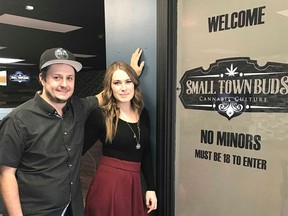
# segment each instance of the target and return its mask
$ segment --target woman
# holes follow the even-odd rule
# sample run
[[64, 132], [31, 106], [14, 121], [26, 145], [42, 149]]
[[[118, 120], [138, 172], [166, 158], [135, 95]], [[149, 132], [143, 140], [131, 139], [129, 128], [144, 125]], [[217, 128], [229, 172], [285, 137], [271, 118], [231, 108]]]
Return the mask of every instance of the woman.
[[[130, 65], [123, 62], [115, 62], [109, 66], [106, 72], [103, 83], [104, 87], [103, 94], [104, 106], [100, 109], [96, 109], [89, 117], [86, 124], [84, 153], [99, 138], [103, 145], [102, 149], [103, 153], [100, 164], [90, 186], [86, 197], [85, 216], [144, 216], [157, 208], [157, 199], [155, 191], [151, 150], [150, 141], [150, 123], [148, 111], [144, 107], [143, 97], [139, 88], [139, 80], [137, 75]], [[147, 186], [145, 201], [143, 201], [140, 174], [142, 170]]]

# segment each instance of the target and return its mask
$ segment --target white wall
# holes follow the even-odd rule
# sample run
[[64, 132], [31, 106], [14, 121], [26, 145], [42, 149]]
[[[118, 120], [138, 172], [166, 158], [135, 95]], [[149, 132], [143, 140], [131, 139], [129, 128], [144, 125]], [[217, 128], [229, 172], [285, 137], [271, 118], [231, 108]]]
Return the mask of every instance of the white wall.
[[12, 111], [13, 108], [0, 108], [0, 120], [2, 120], [8, 113]]

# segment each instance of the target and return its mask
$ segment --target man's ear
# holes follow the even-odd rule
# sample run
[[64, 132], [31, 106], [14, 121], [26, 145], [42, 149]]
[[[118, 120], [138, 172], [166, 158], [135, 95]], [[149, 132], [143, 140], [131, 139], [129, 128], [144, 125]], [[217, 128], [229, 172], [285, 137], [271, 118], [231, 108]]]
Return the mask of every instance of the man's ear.
[[44, 78], [42, 73], [39, 73], [39, 82], [43, 87], [43, 82], [45, 82]]

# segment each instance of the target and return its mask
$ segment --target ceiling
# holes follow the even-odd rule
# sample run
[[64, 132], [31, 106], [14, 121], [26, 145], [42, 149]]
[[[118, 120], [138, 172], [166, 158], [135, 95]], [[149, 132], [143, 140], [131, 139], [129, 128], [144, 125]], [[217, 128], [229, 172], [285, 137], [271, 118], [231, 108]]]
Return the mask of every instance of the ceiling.
[[[0, 63], [0, 70], [4, 69], [11, 70], [21, 69], [27, 72], [38, 73], [39, 58], [43, 51], [49, 48], [56, 47], [62, 47], [74, 53], [78, 61], [82, 63], [83, 67], [82, 71], [96, 71], [105, 69], [106, 65], [105, 38], [105, 27], [104, 0], [83, 0], [79, 1], [71, 0], [0, 0], [0, 58], [14, 58], [23, 60], [17, 63]], [[34, 10], [25, 10], [26, 5], [34, 6]]]

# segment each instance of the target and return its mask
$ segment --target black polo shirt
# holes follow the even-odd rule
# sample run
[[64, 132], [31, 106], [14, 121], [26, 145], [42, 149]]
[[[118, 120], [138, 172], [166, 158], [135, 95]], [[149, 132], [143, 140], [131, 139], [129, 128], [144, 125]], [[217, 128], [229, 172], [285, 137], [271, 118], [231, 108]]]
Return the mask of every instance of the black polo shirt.
[[83, 203], [80, 180], [80, 161], [82, 152], [84, 133], [84, 125], [88, 115], [94, 108], [98, 107], [98, 102], [97, 98], [93, 96], [82, 99], [73, 96], [63, 109], [63, 115], [61, 118], [57, 113], [57, 111], [36, 93], [34, 98], [17, 107], [3, 119], [0, 125], [0, 164], [17, 168], [16, 176], [18, 181], [20, 198], [24, 215], [51, 216], [61, 215], [66, 205], [70, 202], [73, 215], [78, 216], [83, 216]]

